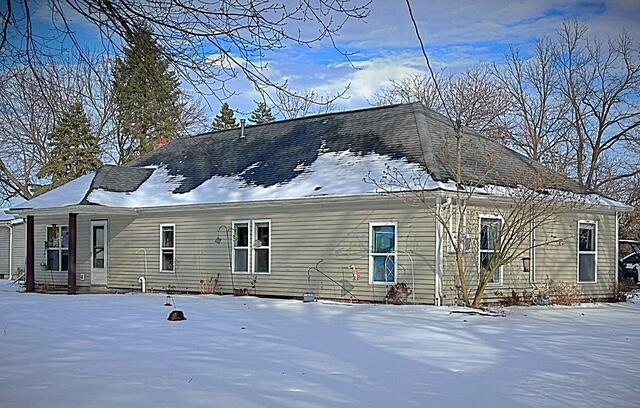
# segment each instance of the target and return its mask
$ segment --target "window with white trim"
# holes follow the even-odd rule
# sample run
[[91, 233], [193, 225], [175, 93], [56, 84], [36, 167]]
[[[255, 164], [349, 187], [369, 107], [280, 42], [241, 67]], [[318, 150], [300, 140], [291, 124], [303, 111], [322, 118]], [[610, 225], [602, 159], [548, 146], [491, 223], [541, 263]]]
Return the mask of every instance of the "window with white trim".
[[174, 224], [160, 224], [160, 272], [175, 272], [175, 231], [176, 229]]
[[253, 244], [253, 272], [257, 274], [262, 273], [270, 274], [270, 221], [254, 221], [253, 235], [255, 238]]
[[[491, 268], [493, 262], [499, 247], [500, 237], [500, 233], [502, 226], [502, 219], [498, 217], [480, 217], [479, 262], [480, 276], [484, 276], [484, 272]], [[501, 266], [489, 280], [488, 283], [494, 285], [502, 285], [503, 281], [503, 269]]]
[[240, 273], [249, 274], [249, 254], [250, 234], [249, 221], [235, 221], [232, 223], [233, 231], [233, 252], [232, 261], [233, 273]]
[[69, 234], [67, 226], [50, 225], [46, 227], [46, 241], [45, 245], [46, 249], [46, 266], [48, 271], [68, 271], [68, 252]]
[[597, 223], [589, 221], [578, 221], [578, 283], [595, 283], [597, 279]]
[[396, 283], [397, 264], [397, 223], [370, 223], [369, 246], [369, 282], [375, 284], [392, 284]]
[[251, 273], [256, 274], [271, 274], [271, 241], [270, 237], [271, 227], [271, 220], [254, 220], [252, 221], [232, 221], [233, 234], [232, 257], [232, 273], [245, 274]]

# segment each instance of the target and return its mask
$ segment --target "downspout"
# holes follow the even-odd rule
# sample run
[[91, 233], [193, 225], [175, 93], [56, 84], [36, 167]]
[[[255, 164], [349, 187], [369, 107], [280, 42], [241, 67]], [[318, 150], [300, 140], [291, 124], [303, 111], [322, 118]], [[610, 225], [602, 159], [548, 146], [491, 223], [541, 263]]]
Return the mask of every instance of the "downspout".
[[9, 231], [9, 276], [8, 280], [12, 280], [12, 268], [13, 248], [13, 229], [11, 225], [9, 224], [2, 224], [0, 226], [7, 227]]
[[443, 302], [442, 277], [443, 279], [443, 227], [438, 218], [440, 215], [442, 206], [441, 201], [441, 197], [439, 194], [436, 200], [436, 212], [437, 216], [433, 217], [436, 224], [436, 237], [435, 260], [436, 271], [435, 272], [435, 302], [436, 306], [441, 306]]
[[616, 285], [619, 283], [618, 269], [619, 261], [619, 213], [617, 210], [615, 213], [615, 255], [614, 270], [614, 274], [615, 278], [614, 281]]

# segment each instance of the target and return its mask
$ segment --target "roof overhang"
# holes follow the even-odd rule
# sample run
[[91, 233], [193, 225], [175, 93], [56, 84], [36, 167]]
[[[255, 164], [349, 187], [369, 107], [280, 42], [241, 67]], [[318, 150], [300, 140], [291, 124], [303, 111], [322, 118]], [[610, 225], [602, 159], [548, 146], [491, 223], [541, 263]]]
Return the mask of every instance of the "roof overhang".
[[73, 213], [78, 214], [98, 214], [131, 215], [136, 215], [139, 213], [137, 209], [132, 208], [109, 207], [94, 205], [74, 205], [65, 207], [47, 208], [36, 209], [26, 208], [13, 208], [8, 211], [8, 213], [21, 217], [25, 217], [29, 215], [45, 216], [48, 215], [57, 215]]

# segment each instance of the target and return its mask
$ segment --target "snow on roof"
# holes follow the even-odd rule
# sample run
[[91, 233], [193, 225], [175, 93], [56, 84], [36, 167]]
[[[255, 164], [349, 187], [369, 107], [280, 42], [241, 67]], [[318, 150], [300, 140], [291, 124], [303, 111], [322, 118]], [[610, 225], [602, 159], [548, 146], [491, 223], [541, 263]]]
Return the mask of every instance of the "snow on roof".
[[[134, 192], [114, 192], [101, 189], [94, 190], [86, 197], [89, 203], [113, 207], [127, 207], [132, 208], [192, 204], [206, 204], [284, 199], [293, 199], [326, 196], [334, 197], [373, 194], [377, 192], [375, 184], [364, 179], [379, 180], [383, 175], [387, 165], [404, 173], [426, 176], [426, 172], [417, 164], [410, 163], [405, 159], [395, 159], [375, 153], [363, 156], [347, 151], [342, 152], [327, 152], [320, 154], [310, 166], [300, 167], [301, 173], [290, 181], [267, 186], [249, 184], [241, 177], [242, 173], [237, 176], [214, 176], [192, 190], [184, 193], [174, 193], [183, 180], [183, 176], [171, 176], [166, 168], [160, 167]], [[243, 171], [248, 171], [256, 167], [258, 163], [253, 163]]]
[[80, 204], [81, 203], [91, 187], [94, 177], [96, 173], [92, 172], [32, 199], [24, 203], [20, 204], [17, 208], [43, 209], [48, 208], [57, 208]]

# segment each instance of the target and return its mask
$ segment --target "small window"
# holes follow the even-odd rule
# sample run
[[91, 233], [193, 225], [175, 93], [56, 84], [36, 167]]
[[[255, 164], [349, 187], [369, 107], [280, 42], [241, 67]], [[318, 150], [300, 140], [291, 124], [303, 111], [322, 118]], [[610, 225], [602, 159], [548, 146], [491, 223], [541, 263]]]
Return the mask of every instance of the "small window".
[[396, 282], [397, 261], [397, 223], [370, 223], [369, 256], [369, 277], [370, 283], [379, 284], [387, 284]]
[[249, 273], [249, 245], [250, 241], [249, 234], [249, 221], [238, 221], [233, 223], [233, 268], [233, 273]]
[[175, 225], [168, 225], [164, 224], [160, 226], [160, 260], [161, 272], [175, 272]]
[[594, 222], [584, 222], [582, 221], [578, 223], [578, 283], [595, 283], [597, 279], [597, 224]]
[[254, 256], [253, 273], [270, 273], [270, 221], [254, 221], [254, 231], [253, 231], [255, 239], [253, 243], [254, 251]]
[[60, 226], [53, 225], [47, 226], [46, 239], [46, 265], [48, 271], [68, 271], [68, 249], [69, 235], [67, 226]]
[[[484, 272], [491, 268], [492, 264], [495, 260], [495, 256], [499, 249], [500, 238], [500, 234], [502, 226], [502, 221], [500, 218], [488, 217], [480, 217], [480, 235], [479, 258], [480, 276], [484, 276]], [[489, 284], [498, 285], [502, 285], [503, 281], [503, 271], [501, 266], [488, 281]]]

